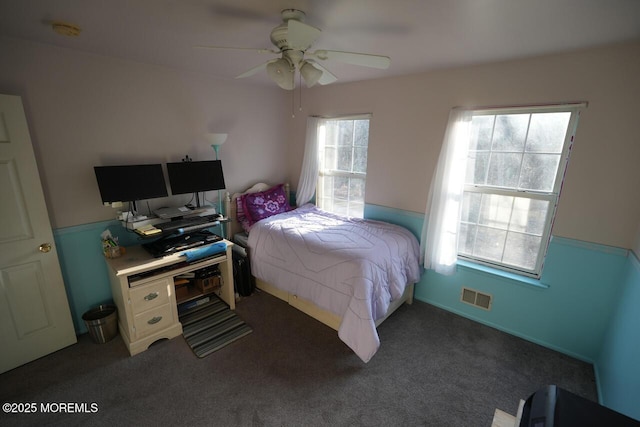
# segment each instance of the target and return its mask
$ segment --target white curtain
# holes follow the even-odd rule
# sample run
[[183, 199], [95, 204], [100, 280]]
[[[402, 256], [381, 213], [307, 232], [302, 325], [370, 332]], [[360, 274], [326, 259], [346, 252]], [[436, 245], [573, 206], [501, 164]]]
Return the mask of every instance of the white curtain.
[[424, 258], [424, 267], [446, 275], [454, 274], [456, 265], [458, 238], [462, 204], [467, 155], [472, 115], [470, 111], [455, 109], [451, 111], [436, 169], [432, 179], [426, 208], [421, 240], [421, 254]]
[[311, 201], [316, 191], [316, 186], [318, 178], [319, 169], [318, 134], [319, 127], [324, 120], [317, 117], [307, 117], [307, 123], [305, 149], [300, 177], [296, 194], [296, 202], [297, 206], [301, 206]]

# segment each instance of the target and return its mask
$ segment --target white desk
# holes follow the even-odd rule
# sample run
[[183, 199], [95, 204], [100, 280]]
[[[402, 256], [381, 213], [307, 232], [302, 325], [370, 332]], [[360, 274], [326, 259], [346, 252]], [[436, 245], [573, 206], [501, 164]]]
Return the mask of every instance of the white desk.
[[161, 258], [154, 258], [140, 246], [127, 247], [125, 254], [118, 258], [106, 259], [113, 298], [118, 310], [119, 331], [129, 351], [132, 356], [146, 350], [154, 342], [160, 339], [170, 339], [182, 334], [182, 326], [179, 321], [178, 317], [174, 283], [174, 277], [218, 264], [221, 273], [222, 283], [219, 296], [228, 304], [231, 309], [235, 309], [235, 300], [232, 258], [232, 242], [223, 240], [227, 245], [226, 251], [220, 256], [192, 262], [187, 264], [185, 257], [177, 254]]

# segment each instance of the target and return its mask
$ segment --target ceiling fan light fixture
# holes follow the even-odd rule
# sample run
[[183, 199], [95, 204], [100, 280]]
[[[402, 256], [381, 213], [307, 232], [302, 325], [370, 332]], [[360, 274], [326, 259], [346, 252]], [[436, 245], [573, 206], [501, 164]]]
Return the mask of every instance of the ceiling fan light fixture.
[[319, 81], [322, 76], [323, 72], [308, 62], [305, 61], [300, 69], [300, 73], [304, 80], [307, 87], [309, 88], [315, 85]]
[[278, 59], [278, 60], [271, 62], [266, 66], [267, 72], [270, 78], [275, 82], [283, 89], [288, 90], [293, 90], [294, 86], [294, 69], [289, 62], [283, 58]]

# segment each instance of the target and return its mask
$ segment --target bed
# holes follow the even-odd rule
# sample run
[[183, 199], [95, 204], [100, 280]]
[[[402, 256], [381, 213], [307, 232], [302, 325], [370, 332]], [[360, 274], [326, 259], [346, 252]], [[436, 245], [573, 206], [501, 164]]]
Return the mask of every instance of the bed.
[[[288, 210], [289, 192], [287, 185], [271, 186], [260, 182], [244, 192], [227, 197], [226, 208], [230, 221], [228, 231], [233, 240], [248, 250], [252, 272], [258, 288], [287, 302], [296, 308], [338, 331], [338, 335], [364, 362], [368, 362], [378, 350], [380, 343], [376, 328], [402, 304], [412, 302], [414, 283], [420, 279], [419, 245], [415, 236], [405, 228], [384, 222], [343, 217], [323, 211], [311, 204]], [[286, 198], [285, 204], [274, 203], [265, 209], [255, 210], [256, 202], [279, 200]]]

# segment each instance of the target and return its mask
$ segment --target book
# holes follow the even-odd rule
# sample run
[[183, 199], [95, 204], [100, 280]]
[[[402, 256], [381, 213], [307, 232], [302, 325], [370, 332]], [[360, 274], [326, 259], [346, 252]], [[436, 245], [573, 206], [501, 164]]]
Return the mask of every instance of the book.
[[150, 224], [146, 224], [148, 225], [145, 225], [135, 229], [136, 232], [141, 235], [145, 236], [149, 236], [157, 234], [162, 233], [162, 230], [159, 229]]
[[178, 307], [178, 311], [179, 315], [185, 314], [185, 312], [193, 308], [209, 302], [210, 301], [210, 297], [204, 297], [199, 299], [179, 304]]

